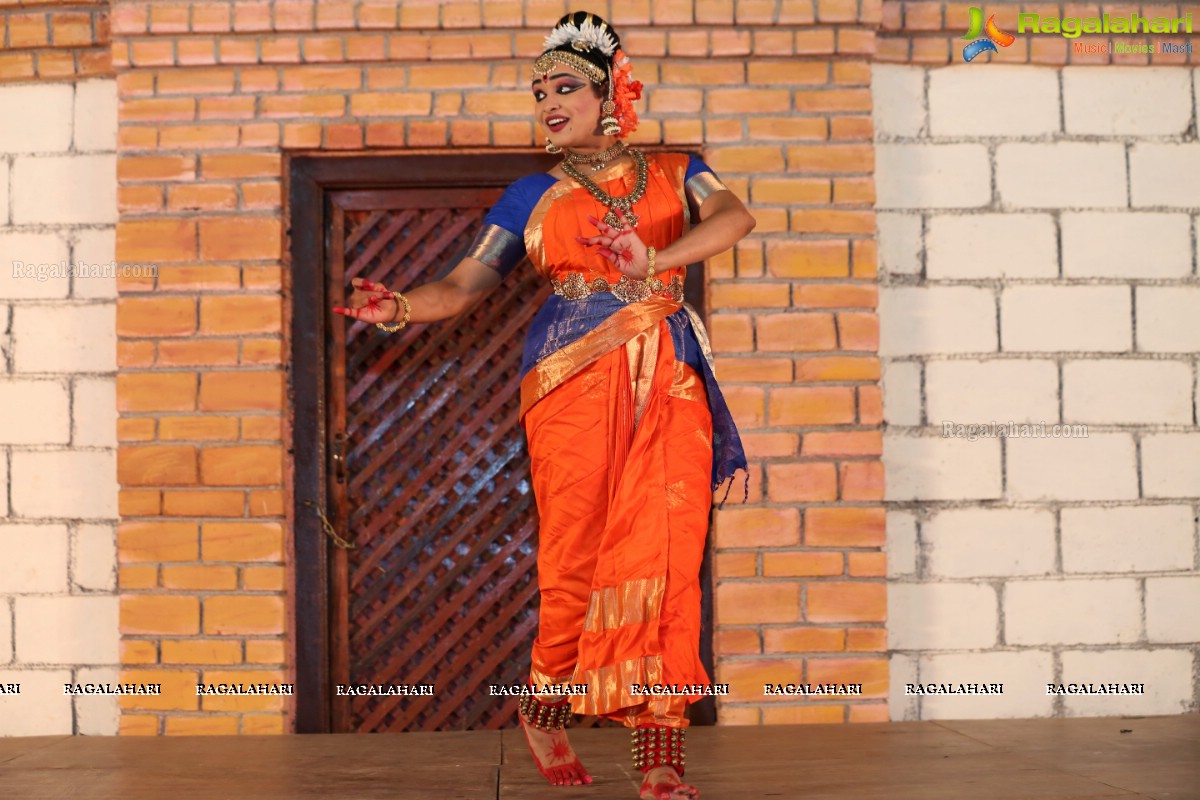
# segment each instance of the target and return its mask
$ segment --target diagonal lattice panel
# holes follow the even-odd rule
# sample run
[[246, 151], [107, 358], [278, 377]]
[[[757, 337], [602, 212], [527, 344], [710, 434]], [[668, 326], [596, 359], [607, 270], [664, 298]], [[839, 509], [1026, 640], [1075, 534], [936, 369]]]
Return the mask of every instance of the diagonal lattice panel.
[[[521, 347], [529, 320], [550, 290], [526, 261], [486, 299], [456, 319], [409, 327], [390, 336], [357, 322], [346, 321], [346, 458], [350, 513], [347, 533], [356, 546], [347, 552], [349, 678], [351, 683], [434, 683], [437, 691], [432, 697], [360, 696], [350, 702], [352, 731], [457, 730], [512, 726], [515, 703], [488, 694], [488, 684], [510, 683], [528, 673], [530, 647], [536, 632], [536, 508], [530, 484], [524, 435], [517, 423]], [[443, 208], [345, 210], [342, 237], [345, 281], [361, 276], [401, 290], [434, 280], [465, 251], [482, 219], [482, 208]]]

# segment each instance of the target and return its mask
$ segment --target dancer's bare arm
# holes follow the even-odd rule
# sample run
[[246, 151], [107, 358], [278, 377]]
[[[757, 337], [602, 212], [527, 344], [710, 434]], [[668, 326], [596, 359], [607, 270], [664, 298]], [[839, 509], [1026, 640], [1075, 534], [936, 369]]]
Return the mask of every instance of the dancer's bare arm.
[[[501, 283], [502, 277], [498, 272], [475, 258], [467, 256], [447, 275], [441, 279], [410, 288], [399, 288], [411, 306], [410, 323], [439, 321], [457, 316], [473, 306]], [[393, 323], [403, 318], [404, 308], [391, 294], [393, 288], [361, 278], [353, 278], [352, 283], [354, 290], [347, 300], [347, 306], [333, 308], [335, 312], [370, 323]]]

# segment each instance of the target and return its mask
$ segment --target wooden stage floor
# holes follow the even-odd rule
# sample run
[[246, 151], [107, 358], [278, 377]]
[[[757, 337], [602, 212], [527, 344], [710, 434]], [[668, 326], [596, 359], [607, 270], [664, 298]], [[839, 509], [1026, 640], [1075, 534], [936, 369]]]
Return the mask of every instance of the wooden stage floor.
[[[1200, 798], [1200, 714], [1169, 717], [894, 723], [833, 726], [720, 727], [695, 729], [689, 739], [689, 772], [705, 800], [772, 798], [815, 800], [1081, 800], [1088, 798], [1146, 798], [1176, 800]], [[596, 783], [585, 787], [548, 787], [534, 768], [519, 731], [412, 734], [221, 737], [50, 737], [0, 738], [0, 798], [7, 800], [307, 800], [318, 797], [333, 800], [575, 800], [633, 800], [639, 777], [628, 765], [628, 734], [621, 729], [576, 731], [574, 740]]]

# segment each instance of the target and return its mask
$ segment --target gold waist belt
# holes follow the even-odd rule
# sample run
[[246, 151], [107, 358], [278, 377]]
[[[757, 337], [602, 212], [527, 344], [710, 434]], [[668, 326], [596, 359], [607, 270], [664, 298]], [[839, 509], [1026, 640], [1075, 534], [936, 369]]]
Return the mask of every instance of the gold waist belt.
[[683, 303], [684, 291], [683, 280], [679, 274], [674, 275], [669, 282], [665, 284], [657, 278], [636, 280], [623, 275], [615, 285], [602, 277], [595, 278], [590, 283], [585, 280], [582, 273], [570, 272], [565, 280], [550, 279], [554, 293], [571, 300], [583, 299], [597, 292], [610, 292], [616, 297], [626, 303], [640, 302], [655, 294], [670, 298], [679, 303]]

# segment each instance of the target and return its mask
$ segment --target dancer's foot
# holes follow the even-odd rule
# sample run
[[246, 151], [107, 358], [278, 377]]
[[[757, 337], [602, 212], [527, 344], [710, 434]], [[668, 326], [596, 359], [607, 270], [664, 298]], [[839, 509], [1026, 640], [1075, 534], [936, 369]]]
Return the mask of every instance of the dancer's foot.
[[523, 717], [519, 719], [538, 770], [552, 785], [575, 785], [590, 784], [592, 779], [573, 750], [563, 729], [549, 731], [537, 728], [529, 724]]
[[685, 782], [672, 766], [658, 766], [648, 771], [645, 776], [639, 796], [640, 800], [693, 800], [699, 797], [699, 789]]

